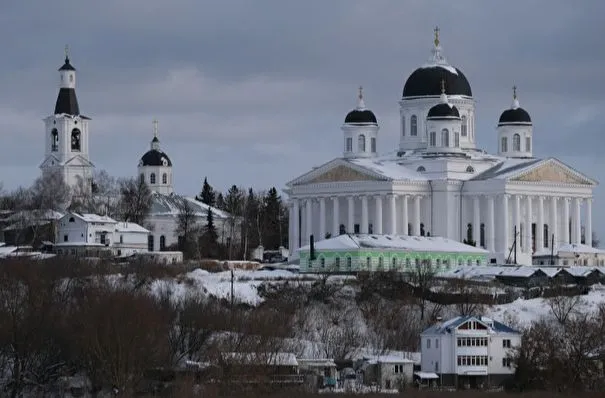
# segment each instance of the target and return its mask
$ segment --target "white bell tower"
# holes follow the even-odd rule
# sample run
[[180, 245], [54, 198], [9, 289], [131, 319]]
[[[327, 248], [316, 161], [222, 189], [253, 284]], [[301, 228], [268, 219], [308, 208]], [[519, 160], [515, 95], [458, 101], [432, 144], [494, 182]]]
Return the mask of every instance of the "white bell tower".
[[67, 185], [73, 188], [79, 185], [89, 190], [94, 166], [89, 159], [89, 118], [80, 114], [80, 112], [75, 90], [76, 80], [76, 69], [71, 65], [67, 45], [65, 51], [65, 62], [59, 70], [60, 75], [59, 92], [55, 106], [54, 114], [45, 118], [45, 151], [44, 160], [40, 166], [43, 173], [53, 171], [57, 171], [61, 173]]

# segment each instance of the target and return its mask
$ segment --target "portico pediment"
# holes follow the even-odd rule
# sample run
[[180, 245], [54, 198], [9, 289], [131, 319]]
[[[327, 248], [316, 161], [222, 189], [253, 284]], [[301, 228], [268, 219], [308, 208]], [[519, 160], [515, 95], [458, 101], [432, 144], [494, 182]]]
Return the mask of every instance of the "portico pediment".
[[509, 181], [530, 182], [545, 182], [569, 184], [594, 185], [597, 183], [596, 182], [580, 173], [574, 170], [563, 163], [555, 159], [548, 159], [547, 161], [537, 163], [535, 166], [520, 172], [516, 175], [509, 178]]
[[364, 168], [339, 159], [328, 163], [313, 170], [290, 182], [288, 185], [302, 185], [322, 183], [348, 182], [361, 181], [382, 181], [389, 180], [385, 177], [370, 170], [365, 170]]

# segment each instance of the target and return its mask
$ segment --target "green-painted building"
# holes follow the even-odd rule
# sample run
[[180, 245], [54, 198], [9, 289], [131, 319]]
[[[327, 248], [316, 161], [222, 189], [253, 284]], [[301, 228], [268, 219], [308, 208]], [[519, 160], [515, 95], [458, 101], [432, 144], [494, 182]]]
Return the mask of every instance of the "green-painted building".
[[323, 273], [328, 272], [341, 273], [367, 271], [410, 271], [416, 266], [428, 260], [437, 272], [465, 265], [486, 265], [488, 251], [452, 240], [439, 237], [406, 236], [394, 235], [356, 235], [344, 234], [336, 237], [319, 241], [314, 245], [315, 259], [310, 262], [310, 245], [305, 246], [299, 249], [301, 273]]

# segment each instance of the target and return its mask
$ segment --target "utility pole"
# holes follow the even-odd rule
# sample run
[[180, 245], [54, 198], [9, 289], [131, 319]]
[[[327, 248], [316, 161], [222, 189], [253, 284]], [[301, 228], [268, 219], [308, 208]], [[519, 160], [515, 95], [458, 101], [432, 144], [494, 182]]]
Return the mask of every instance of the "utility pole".
[[230, 299], [231, 303], [230, 302], [231, 308], [231, 310], [233, 310], [234, 304], [234, 271], [232, 267], [230, 271], [231, 275], [231, 295]]

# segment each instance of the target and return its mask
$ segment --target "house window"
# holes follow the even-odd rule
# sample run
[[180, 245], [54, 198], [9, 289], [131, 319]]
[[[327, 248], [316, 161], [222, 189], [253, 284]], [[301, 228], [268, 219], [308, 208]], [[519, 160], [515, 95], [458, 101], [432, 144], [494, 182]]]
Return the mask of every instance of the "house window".
[[519, 134], [514, 134], [513, 137], [513, 151], [519, 151], [521, 150], [520, 145], [521, 147], [520, 140], [521, 142]]
[[530, 137], [526, 137], [525, 142], [525, 150], [528, 152], [532, 151], [531, 150], [531, 139]]
[[406, 134], [406, 123], [405, 116], [401, 116], [401, 122], [402, 132], [402, 136], [405, 136]]
[[162, 235], [161, 234], [159, 243], [160, 249], [160, 251], [164, 251], [165, 249], [165, 237], [166, 236]]
[[167, 184], [167, 175], [168, 174], [164, 173], [162, 175], [162, 184]]
[[74, 217], [70, 217], [68, 221], [71, 223], [75, 222], [75, 218]]
[[335, 259], [334, 264], [336, 268], [339, 268], [340, 266], [340, 257], [335, 257]]
[[413, 136], [417, 136], [417, 117], [416, 115], [412, 115], [410, 120], [411, 124], [411, 131], [410, 135]]
[[372, 258], [368, 257], [366, 259], [366, 266], [369, 270], [371, 266], [371, 259]]
[[383, 257], [379, 257], [379, 260], [378, 265], [381, 269], [383, 266], [383, 259], [384, 261]]
[[64, 242], [68, 242], [68, 235], [64, 235], [63, 240], [64, 238]]
[[346, 259], [347, 267], [350, 268], [352, 267], [352, 258], [350, 256], [346, 257]]
[[58, 130], [55, 128], [54, 128], [51, 133], [51, 151], [55, 152], [58, 151], [58, 143], [59, 139], [58, 134]]
[[366, 144], [365, 135], [362, 134], [358, 136], [358, 151], [361, 152], [365, 152], [366, 150]]
[[430, 132], [429, 137], [429, 146], [434, 147], [436, 146], [436, 132]]
[[467, 231], [466, 236], [467, 244], [469, 244], [472, 242], [473, 236], [473, 232], [472, 225], [473, 224], [469, 223], [467, 225]]
[[507, 137], [502, 137], [501, 140], [501, 152], [507, 152]]
[[156, 182], [156, 177], [155, 173], [151, 173], [150, 176], [150, 184], [155, 184]]
[[465, 115], [461, 117], [461, 133], [462, 137], [466, 137], [467, 135], [467, 118]]
[[443, 129], [441, 132], [441, 145], [444, 147], [449, 147], [449, 133], [448, 129]]
[[371, 141], [371, 151], [372, 153], [376, 153], [376, 138], [374, 137], [372, 137], [370, 143]]
[[140, 181], [141, 183], [144, 182], [145, 178], [144, 179], [144, 175], [142, 172], [140, 175]]
[[438, 349], [439, 347], [439, 339], [435, 339], [435, 349]]
[[511, 340], [509, 339], [503, 339], [503, 348], [511, 348]]
[[509, 358], [502, 358], [502, 366], [505, 367], [510, 368], [511, 366], [511, 359]]
[[396, 268], [397, 264], [397, 260], [394, 256], [392, 259], [392, 268]]
[[424, 166], [419, 166], [416, 171], [419, 172], [425, 172], [426, 170]]
[[352, 139], [351, 137], [347, 137], [346, 140], [346, 152], [352, 152]]
[[321, 257], [323, 258], [320, 258], [320, 266], [323, 268], [325, 268], [325, 258]]
[[79, 129], [75, 128], [74, 128], [71, 133], [71, 150], [74, 151], [81, 151], [81, 133]]
[[460, 134], [457, 132], [455, 132], [454, 135], [454, 147], [459, 148], [460, 146]]

